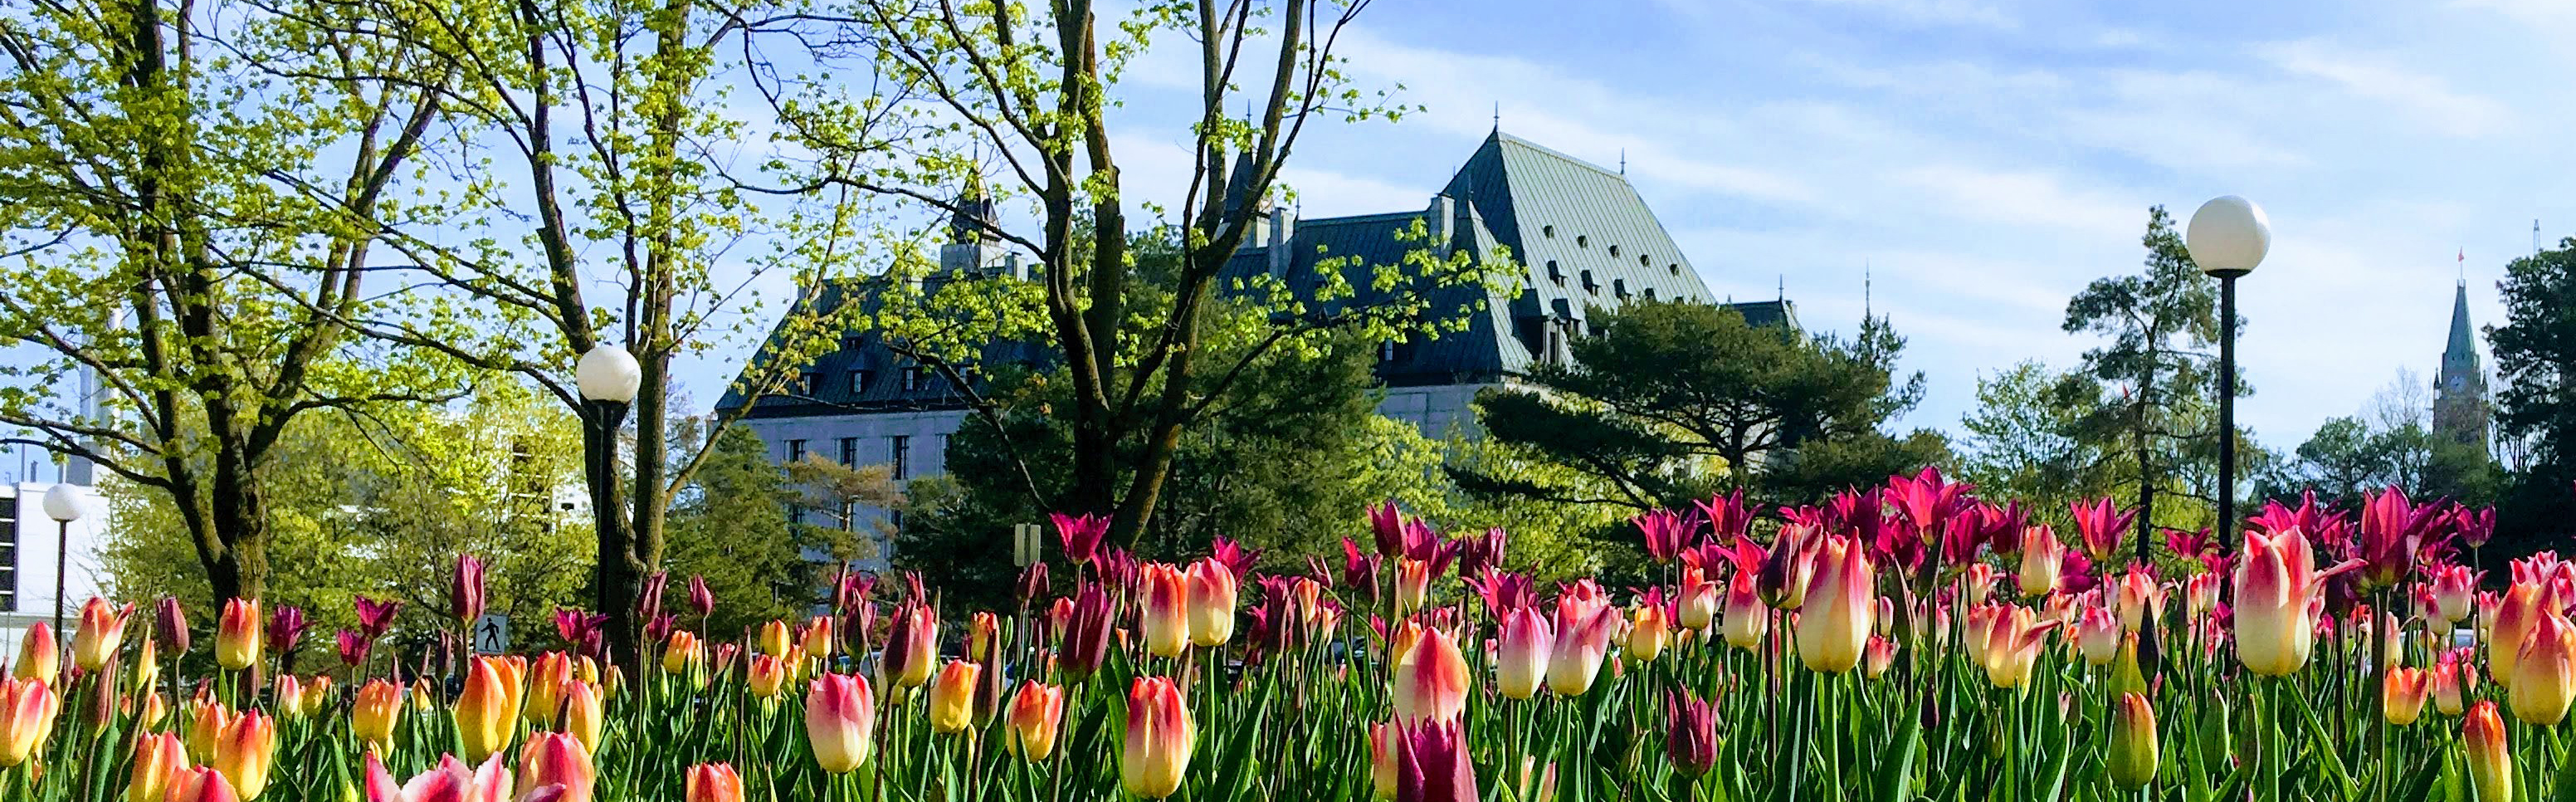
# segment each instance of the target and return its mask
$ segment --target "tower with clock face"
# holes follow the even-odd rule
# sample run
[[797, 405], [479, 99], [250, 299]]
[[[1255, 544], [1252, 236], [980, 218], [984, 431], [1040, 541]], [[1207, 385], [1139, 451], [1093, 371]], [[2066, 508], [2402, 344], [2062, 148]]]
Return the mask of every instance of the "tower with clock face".
[[2457, 286], [2446, 346], [2435, 382], [2433, 422], [2436, 433], [2455, 442], [2472, 445], [2484, 450], [2488, 442], [2488, 429], [2491, 416], [2485, 378], [2476, 351], [2475, 335], [2469, 319], [2465, 280]]

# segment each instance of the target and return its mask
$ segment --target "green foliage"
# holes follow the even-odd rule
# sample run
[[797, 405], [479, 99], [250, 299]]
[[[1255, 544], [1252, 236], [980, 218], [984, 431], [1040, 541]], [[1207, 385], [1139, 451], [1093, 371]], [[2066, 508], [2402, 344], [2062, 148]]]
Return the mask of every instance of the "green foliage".
[[2557, 247], [2509, 263], [2500, 288], [2506, 312], [2504, 324], [2486, 329], [2503, 387], [2497, 398], [2497, 424], [2505, 450], [2528, 457], [2499, 510], [2499, 539], [2517, 549], [2547, 547], [2541, 544], [2563, 535], [2565, 521], [2576, 514], [2576, 503], [2567, 490], [2576, 476], [2576, 395], [2569, 388], [2576, 385], [2576, 238], [2562, 239]]
[[1681, 508], [1712, 493], [1742, 488], [1767, 503], [1807, 501], [1946, 459], [1947, 445], [1927, 432], [1896, 439], [1880, 427], [1919, 398], [1921, 376], [1894, 383], [1890, 370], [1904, 343], [1880, 320], [1872, 320], [1851, 342], [1807, 335], [1786, 327], [1752, 327], [1735, 309], [1692, 303], [1651, 301], [1592, 311], [1593, 336], [1573, 342], [1571, 363], [1533, 366], [1520, 385], [1489, 389], [1478, 400], [1480, 420], [1491, 439], [1512, 449], [1502, 453], [1557, 470], [1516, 470], [1507, 464], [1452, 465], [1451, 474], [1474, 493], [1627, 509]]
[[786, 511], [797, 495], [778, 466], [771, 462], [765, 442], [747, 428], [724, 428], [689, 486], [675, 499], [670, 515], [665, 567], [675, 587], [684, 587], [689, 577], [702, 577], [718, 601], [715, 614], [704, 623], [706, 636], [732, 637], [773, 619], [798, 621], [820, 602], [827, 566], [805, 557], [809, 547], [820, 551], [828, 541], [812, 528], [791, 525]]
[[[307, 659], [322, 660], [332, 628], [354, 626], [351, 596], [403, 600], [402, 629], [418, 635], [446, 622], [447, 588], [455, 554], [472, 553], [486, 560], [490, 610], [514, 617], [524, 638], [546, 631], [543, 622], [559, 606], [576, 606], [593, 560], [587, 519], [559, 501], [579, 496], [578, 424], [557, 407], [512, 386], [500, 385], [451, 410], [403, 405], [301, 417], [284, 435], [262, 477], [270, 493], [276, 571], [271, 577], [265, 601], [302, 607], [315, 622]], [[101, 555], [111, 596], [142, 603], [166, 594], [178, 597], [202, 620], [220, 605], [203, 571], [196, 569], [187, 533], [166, 495], [110, 492], [116, 507]]]
[[2099, 384], [2082, 381], [2067, 383], [2067, 376], [2036, 361], [2023, 361], [1978, 382], [1978, 406], [1961, 421], [1967, 437], [1956, 478], [1972, 483], [1985, 495], [2018, 498], [2037, 515], [2061, 516], [2071, 502], [2108, 494], [2111, 482], [2103, 464], [2109, 459], [2110, 445], [2077, 436], [2083, 411], [2100, 407]]

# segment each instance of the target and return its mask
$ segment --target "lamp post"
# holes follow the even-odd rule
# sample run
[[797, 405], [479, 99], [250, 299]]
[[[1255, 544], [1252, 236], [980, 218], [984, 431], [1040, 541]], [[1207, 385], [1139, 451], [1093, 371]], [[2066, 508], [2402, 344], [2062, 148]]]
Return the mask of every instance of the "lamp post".
[[66, 581], [68, 562], [68, 530], [70, 523], [82, 517], [85, 511], [84, 498], [78, 487], [68, 483], [58, 482], [47, 491], [42, 500], [42, 507], [47, 516], [56, 521], [58, 526], [58, 539], [56, 581], [52, 627], [59, 642], [63, 642], [64, 597], [67, 587]]
[[2236, 391], [2234, 357], [2236, 279], [2251, 273], [2267, 254], [2271, 238], [2267, 217], [2260, 207], [2241, 197], [2228, 194], [2206, 202], [2191, 216], [2184, 239], [2188, 253], [2202, 271], [2220, 280], [2220, 344], [2218, 378], [2219, 440], [2218, 534], [2225, 539], [2236, 524], [2234, 507], [2235, 451], [2233, 401]]
[[630, 353], [617, 345], [599, 344], [581, 356], [576, 367], [576, 384], [583, 401], [586, 475], [599, 550], [595, 570], [600, 613], [609, 616], [615, 655], [632, 659], [637, 653], [633, 648], [636, 626], [629, 604], [615, 603], [628, 583], [625, 538], [610, 536], [625, 526], [617, 486], [617, 433], [641, 384], [640, 364]]

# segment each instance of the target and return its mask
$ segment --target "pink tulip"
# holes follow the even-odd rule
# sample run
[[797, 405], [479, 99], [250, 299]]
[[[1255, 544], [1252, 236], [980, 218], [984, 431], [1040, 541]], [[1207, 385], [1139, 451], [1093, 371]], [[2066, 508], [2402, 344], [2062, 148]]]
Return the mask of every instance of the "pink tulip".
[[1394, 668], [1392, 700], [1399, 722], [1454, 721], [1463, 711], [1469, 687], [1469, 667], [1451, 635], [1439, 628], [1428, 628], [1397, 661]]

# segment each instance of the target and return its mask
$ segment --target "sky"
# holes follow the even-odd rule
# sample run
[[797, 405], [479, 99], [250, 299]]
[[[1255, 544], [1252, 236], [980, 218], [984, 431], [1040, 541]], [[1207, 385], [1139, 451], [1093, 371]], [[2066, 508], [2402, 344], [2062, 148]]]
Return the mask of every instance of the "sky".
[[[1625, 157], [1628, 175], [1717, 295], [1759, 300], [1785, 290], [1809, 329], [1849, 330], [1868, 303], [1910, 338], [1906, 367], [1927, 373], [1929, 396], [1903, 423], [1957, 431], [1980, 378], [2029, 358], [2068, 368], [2093, 341], [2061, 331], [2065, 301], [2093, 278], [2137, 270], [2148, 207], [2164, 205], [2180, 220], [2212, 196], [2241, 194], [2266, 208], [2275, 237], [2269, 258], [2240, 284], [2240, 362], [2256, 393], [2237, 412], [2265, 446], [2289, 449], [2330, 416], [2355, 414], [2404, 367], [2430, 382], [2445, 342], [2455, 280], [2466, 275], [2472, 321], [2483, 328], [2502, 314], [2495, 287], [2506, 262], [2532, 250], [2535, 219], [2548, 243], [2576, 231], [2576, 196], [2563, 190], [2576, 156], [2565, 144], [2576, 93], [2576, 3], [2540, 0], [2079, 3], [2032, 0], [1616, 0], [1376, 3], [1343, 44], [1361, 86], [1403, 86], [1399, 99], [1428, 108], [1397, 123], [1334, 124], [1311, 130], [1284, 174], [1308, 217], [1419, 209], [1493, 127], [1608, 167]], [[1186, 162], [1134, 153], [1183, 153], [1190, 62], [1153, 53], [1136, 65], [1118, 127], [1135, 149], [1122, 162], [1129, 188], [1185, 184]]]

